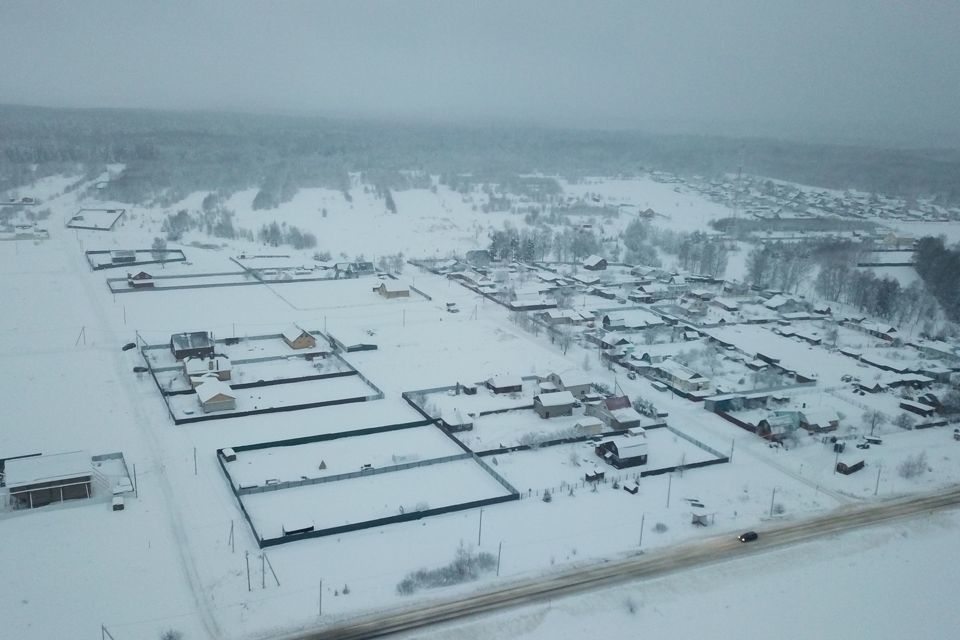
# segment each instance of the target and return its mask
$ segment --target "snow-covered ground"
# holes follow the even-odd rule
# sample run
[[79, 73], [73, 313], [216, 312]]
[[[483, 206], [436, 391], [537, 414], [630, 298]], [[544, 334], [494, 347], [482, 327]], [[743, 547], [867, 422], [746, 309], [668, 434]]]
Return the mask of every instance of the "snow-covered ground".
[[960, 547], [955, 539], [960, 517], [955, 511], [830, 537], [787, 549], [767, 552], [654, 579], [607, 588], [401, 636], [426, 640], [476, 640], [505, 637], [527, 640], [599, 636], [613, 640], [631, 640], [638, 637], [710, 638], [720, 640], [740, 640], [744, 638], [771, 638], [801, 640], [812, 638], [952, 638], [960, 622], [960, 612], [954, 604], [956, 583], [955, 567], [960, 560]]
[[[316, 624], [318, 591], [323, 580], [324, 621], [417, 601], [397, 594], [395, 585], [410, 571], [447, 564], [461, 543], [492, 552], [503, 546], [501, 577], [535, 576], [556, 565], [615, 557], [636, 549], [640, 522], [664, 524], [663, 533], [647, 532], [643, 546], [661, 547], [704, 534], [691, 524], [691, 500], [699, 500], [715, 518], [710, 533], [734, 533], [769, 518], [772, 494], [783, 508], [779, 518], [794, 519], [853, 502], [912, 492], [960, 480], [957, 447], [945, 429], [903, 433], [885, 425], [884, 444], [864, 452], [869, 467], [850, 477], [830, 473], [835, 455], [816, 440], [782, 452], [692, 403], [600, 366], [595, 351], [574, 345], [565, 354], [545, 336], [524, 332], [501, 307], [448, 280], [407, 266], [401, 277], [434, 298], [384, 299], [372, 291], [375, 279], [231, 287], [112, 295], [104, 282], [116, 272], [91, 272], [83, 251], [149, 246], [167, 210], [131, 207], [110, 233], [67, 229], [62, 224], [82, 206], [110, 208], [120, 203], [83, 202], [64, 180], [49, 180], [32, 190], [52, 212], [49, 241], [0, 243], [1, 362], [0, 457], [80, 450], [122, 453], [137, 472], [139, 495], [118, 512], [95, 500], [0, 516], [0, 561], [10, 575], [30, 577], [0, 583], [5, 631], [17, 638], [96, 637], [102, 623], [116, 638], [157, 637], [163, 629], [178, 628], [189, 638], [252, 637]], [[518, 376], [577, 370], [632, 397], [652, 399], [674, 426], [724, 453], [735, 450], [732, 463], [642, 479], [636, 496], [607, 485], [557, 494], [549, 504], [535, 496], [476, 510], [270, 548], [267, 555], [281, 585], [263, 578], [259, 550], [217, 462], [216, 451], [223, 447], [341, 432], [423, 419], [399, 393], [506, 375]], [[355, 331], [377, 343], [378, 350], [345, 354], [345, 359], [385, 393], [383, 400], [174, 426], [151, 378], [131, 371], [143, 363], [137, 351], [120, 351], [139, 334], [148, 344], [164, 344], [174, 332], [211, 331], [218, 337], [257, 336], [280, 332], [294, 322], [307, 329]], [[234, 194], [227, 206], [237, 209], [238, 225], [253, 229], [275, 217], [314, 232], [334, 255], [440, 255], [485, 244], [490, 225], [499, 227], [509, 215], [476, 213], [470, 199], [443, 189], [396, 193], [399, 214], [387, 214], [378, 200], [356, 188], [351, 206], [338, 191], [302, 190], [294, 201], [268, 213], [250, 210], [251, 193]], [[309, 516], [318, 524], [397, 512], [399, 506], [500, 495], [503, 489], [472, 460], [259, 495], [255, 513], [274, 534], [289, 513]], [[632, 204], [660, 209], [677, 228], [702, 228], [705, 219], [725, 215], [723, 207], [665, 185], [640, 179], [569, 185], [570, 193], [606, 191]], [[534, 491], [571, 482], [588, 466], [591, 452], [573, 446], [505, 456], [496, 467]], [[747, 349], [775, 348], [802, 369], [825, 367], [820, 380], [829, 384], [846, 372], [863, 373], [854, 360], [755, 328], [741, 339]], [[238, 241], [220, 249], [182, 245], [188, 262], [157, 269], [165, 274], [223, 273], [238, 269], [230, 257], [259, 245]], [[358, 377], [253, 390], [297, 403], [354, 394]], [[905, 456], [927, 450], [930, 471], [912, 480], [893, 471]], [[651, 439], [652, 453], [677, 464], [687, 445]], [[785, 550], [791, 560], [759, 566], [760, 579], [808, 556]], [[253, 341], [238, 344], [236, 359], [273, 354], [244, 351]], [[399, 445], [383, 446], [376, 455], [407, 455]], [[676, 592], [680, 603], [697, 590], [689, 581]], [[461, 314], [446, 313], [445, 302], [458, 302]], [[329, 511], [324, 500], [357, 511]], [[581, 468], [572, 463], [570, 451], [580, 451]], [[875, 401], [851, 394], [848, 403]], [[58, 603], [58, 616], [49, 615], [49, 602]], [[490, 575], [475, 586], [496, 584]], [[307, 262], [311, 252], [291, 252]], [[873, 487], [882, 461], [879, 490]], [[348, 583], [350, 594], [334, 596]]]

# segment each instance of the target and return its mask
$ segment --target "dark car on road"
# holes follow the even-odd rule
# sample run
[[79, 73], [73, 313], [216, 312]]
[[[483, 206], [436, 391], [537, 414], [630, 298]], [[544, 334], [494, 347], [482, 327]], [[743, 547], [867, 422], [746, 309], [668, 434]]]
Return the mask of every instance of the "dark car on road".
[[741, 541], [740, 542], [744, 543], [753, 541], [757, 540], [759, 536], [756, 532], [752, 531], [747, 532], [743, 533], [737, 538]]

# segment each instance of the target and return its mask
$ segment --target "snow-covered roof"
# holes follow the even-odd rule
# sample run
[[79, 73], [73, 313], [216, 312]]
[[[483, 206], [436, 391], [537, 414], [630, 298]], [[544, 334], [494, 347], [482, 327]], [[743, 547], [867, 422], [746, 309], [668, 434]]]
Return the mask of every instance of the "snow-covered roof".
[[83, 451], [72, 452], [6, 460], [5, 465], [5, 482], [8, 489], [39, 483], [92, 475], [92, 464], [89, 452]]
[[572, 369], [560, 374], [554, 374], [561, 382], [566, 387], [590, 385], [594, 382], [591, 376], [585, 372], [579, 369]]
[[575, 399], [570, 391], [558, 391], [560, 392], [542, 393], [535, 397], [543, 407], [556, 407], [560, 406], [571, 405], [575, 403]]
[[186, 357], [183, 362], [186, 374], [189, 376], [199, 376], [210, 372], [231, 371], [231, 363], [228, 357], [222, 356], [215, 356], [211, 358]]
[[616, 446], [619, 458], [624, 459], [648, 454], [647, 453], [648, 445], [645, 435], [635, 435], [625, 434], [627, 435], [615, 436], [608, 441], [613, 442]]
[[592, 255], [583, 260], [583, 265], [591, 267], [599, 265], [604, 259], [603, 257], [596, 255]]
[[397, 282], [390, 280], [383, 280], [378, 288], [382, 287], [385, 291], [390, 292], [402, 292], [409, 291], [408, 287]]
[[304, 334], [310, 335], [308, 332], [295, 325], [289, 325], [282, 333], [283, 337], [289, 342], [293, 342], [295, 341]]
[[497, 388], [522, 386], [522, 382], [521, 377], [509, 375], [499, 375], [501, 376], [492, 377], [487, 380], [487, 383]]
[[764, 303], [764, 306], [770, 309], [777, 309], [792, 301], [790, 298], [778, 294], [772, 297]]
[[196, 393], [201, 403], [205, 403], [221, 394], [232, 399], [236, 397], [232, 392], [231, 387], [225, 383], [211, 377], [211, 378], [203, 381], [200, 385], [196, 387]]

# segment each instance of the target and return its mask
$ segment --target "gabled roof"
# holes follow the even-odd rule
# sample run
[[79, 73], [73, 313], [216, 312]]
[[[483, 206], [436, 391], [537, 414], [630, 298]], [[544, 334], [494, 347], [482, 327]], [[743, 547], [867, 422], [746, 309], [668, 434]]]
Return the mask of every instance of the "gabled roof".
[[310, 336], [309, 332], [306, 331], [295, 325], [290, 325], [282, 332], [282, 336], [289, 342], [293, 342], [305, 334]]
[[599, 265], [602, 261], [606, 260], [602, 257], [594, 254], [586, 258], [583, 262], [583, 266], [595, 266]]
[[536, 396], [534, 400], [539, 400], [540, 404], [545, 407], [557, 407], [569, 405], [573, 405], [575, 403], [575, 399], [570, 391], [559, 391], [558, 392], [542, 393]]
[[216, 397], [218, 394], [233, 399], [236, 397], [232, 392], [231, 387], [225, 383], [216, 379], [211, 378], [203, 381], [200, 385], [196, 387], [196, 393], [201, 403], [205, 403]]

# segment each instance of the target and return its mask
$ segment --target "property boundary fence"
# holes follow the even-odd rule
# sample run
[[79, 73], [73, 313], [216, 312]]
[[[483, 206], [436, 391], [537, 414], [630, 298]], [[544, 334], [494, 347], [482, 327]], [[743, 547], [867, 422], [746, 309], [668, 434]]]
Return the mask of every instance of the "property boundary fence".
[[[292, 411], [329, 406], [378, 400], [384, 397], [382, 390], [373, 383], [341, 356], [333, 352], [310, 352], [314, 353], [326, 353], [327, 357], [337, 359], [347, 370], [334, 373], [278, 380], [231, 385], [231, 389], [246, 389], [356, 375], [376, 393], [370, 395], [360, 396], [274, 407], [241, 411], [220, 412], [189, 417], [176, 417], [168, 397], [195, 393], [195, 389], [172, 392], [164, 390], [156, 375], [156, 371], [169, 371], [174, 368], [170, 366], [154, 368], [145, 351], [165, 349], [169, 346], [162, 344], [148, 345], [138, 333], [137, 341], [141, 355], [154, 382], [163, 399], [171, 419], [177, 425], [266, 414]], [[242, 338], [246, 340], [281, 339], [283, 334], [266, 334]], [[223, 344], [239, 342], [240, 338], [215, 339], [214, 344]], [[329, 338], [324, 333], [317, 331], [310, 331], [310, 333], [329, 342]]]
[[[438, 458], [331, 476], [252, 487], [238, 487], [228, 470], [222, 448], [217, 451], [217, 459], [226, 480], [239, 505], [240, 509], [260, 548], [268, 547], [304, 539], [321, 537], [404, 522], [516, 500], [520, 498], [519, 492], [485, 462], [456, 439], [451, 438], [465, 453]], [[386, 517], [273, 538], [263, 538], [255, 527], [241, 497], [246, 495], [316, 484], [339, 481], [468, 459], [473, 460], [509, 493], [504, 495], [412, 512], [408, 512]], [[309, 443], [433, 425], [433, 419], [352, 430], [350, 431], [231, 447], [235, 452], [239, 452]]]
[[95, 264], [91, 256], [110, 254], [113, 250], [91, 250], [85, 251], [85, 258], [93, 271], [117, 268], [127, 268], [150, 264], [159, 264], [171, 262], [186, 262], [186, 257], [182, 250], [176, 249], [155, 251], [151, 249], [134, 249], [134, 253], [147, 253], [155, 256], [160, 253], [167, 254], [172, 254], [179, 257], [120, 263]]
[[[84, 230], [103, 231], [111, 231], [118, 221], [126, 212], [126, 208], [108, 209], [96, 209], [82, 208], [70, 217], [65, 224], [67, 228]], [[115, 211], [118, 213], [108, 227], [98, 226], [94, 226], [79, 224], [72, 224], [72, 222], [77, 215], [87, 211], [92, 212], [106, 212]]]

